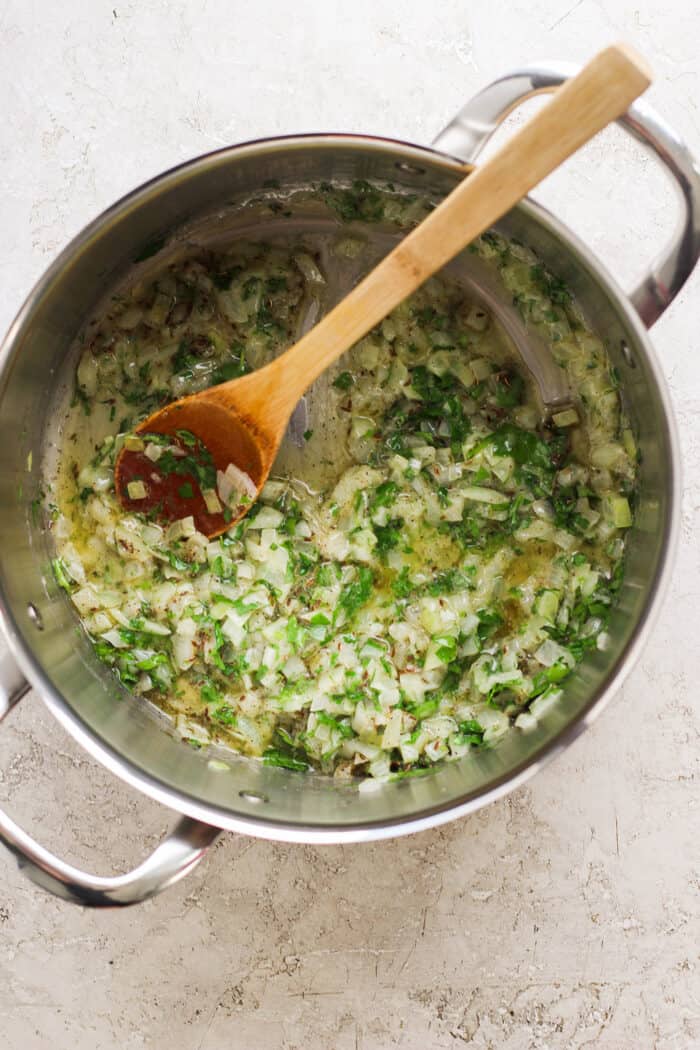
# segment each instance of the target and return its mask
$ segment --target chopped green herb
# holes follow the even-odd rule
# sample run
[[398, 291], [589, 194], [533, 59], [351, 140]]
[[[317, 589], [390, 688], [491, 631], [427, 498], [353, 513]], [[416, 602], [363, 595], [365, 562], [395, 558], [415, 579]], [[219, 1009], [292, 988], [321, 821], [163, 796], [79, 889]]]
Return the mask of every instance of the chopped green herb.
[[51, 561], [54, 576], [59, 586], [67, 592], [70, 593], [72, 589], [72, 584], [63, 560], [58, 556]]
[[345, 371], [339, 374], [333, 382], [333, 386], [340, 390], [347, 391], [354, 383], [354, 378], [350, 372]]

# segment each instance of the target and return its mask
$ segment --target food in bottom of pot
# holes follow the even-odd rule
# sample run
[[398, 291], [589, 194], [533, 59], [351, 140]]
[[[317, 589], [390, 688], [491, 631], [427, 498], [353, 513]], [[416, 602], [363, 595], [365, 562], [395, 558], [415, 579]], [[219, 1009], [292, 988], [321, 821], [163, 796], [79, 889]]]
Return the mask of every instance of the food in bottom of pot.
[[[383, 779], [412, 774], [493, 745], [507, 732], [527, 731], [562, 697], [566, 681], [589, 651], [606, 646], [606, 626], [621, 580], [625, 530], [631, 525], [636, 453], [603, 344], [589, 331], [566, 288], [543, 270], [525, 249], [489, 234], [474, 248], [494, 266], [531, 327], [546, 338], [578, 397], [545, 421], [532, 382], [486, 309], [445, 279], [434, 278], [356, 346], [326, 382], [325, 414], [310, 423], [302, 455], [291, 452], [245, 519], [215, 541], [198, 534], [189, 515], [164, 529], [154, 513], [125, 513], [113, 493], [113, 464], [121, 444], [140, 445], [159, 473], [183, 477], [201, 462], [189, 454], [194, 438], [183, 431], [178, 441], [132, 434], [134, 426], [160, 404], [257, 366], [294, 340], [310, 301], [323, 296], [324, 276], [308, 246], [241, 245], [231, 252], [201, 252], [115, 299], [81, 355], [54, 520], [56, 579], [69, 593], [98, 654], [128, 689], [169, 711], [183, 737], [199, 748], [215, 741], [283, 768]], [[209, 469], [203, 485], [224, 508], [240, 498], [240, 479]], [[358, 250], [345, 238], [336, 250]]]

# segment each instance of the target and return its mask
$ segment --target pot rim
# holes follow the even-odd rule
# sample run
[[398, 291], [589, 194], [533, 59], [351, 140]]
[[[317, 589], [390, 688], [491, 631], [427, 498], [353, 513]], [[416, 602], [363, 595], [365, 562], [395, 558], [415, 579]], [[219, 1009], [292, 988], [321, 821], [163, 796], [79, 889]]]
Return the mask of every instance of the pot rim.
[[[12, 614], [0, 580], [0, 624], [20, 668], [62, 726], [93, 757], [128, 784], [171, 809], [221, 829], [277, 841], [316, 844], [332, 844], [387, 839], [431, 828], [473, 812], [519, 787], [565, 749], [594, 721], [616, 692], [638, 658], [657, 617], [671, 574], [679, 532], [680, 456], [677, 430], [667, 386], [648, 334], [630, 300], [594, 253], [563, 223], [541, 205], [526, 197], [516, 206], [568, 246], [603, 287], [643, 347], [663, 407], [671, 456], [667, 480], [668, 506], [660, 558], [645, 607], [607, 680], [596, 690], [583, 711], [542, 745], [535, 754], [496, 779], [485, 791], [474, 789], [455, 801], [433, 806], [410, 816], [380, 821], [338, 825], [314, 825], [265, 819], [263, 808], [258, 818], [235, 815], [221, 807], [205, 803], [166, 784], [123, 756], [84, 723], [63, 695], [53, 685], [34, 658], [32, 647]], [[66, 263], [78, 253], [89, 250], [92, 240], [166, 184], [174, 184], [204, 168], [227, 162], [232, 155], [250, 154], [262, 156], [276, 150], [309, 146], [333, 148], [341, 144], [383, 152], [402, 152], [407, 161], [428, 162], [454, 172], [464, 171], [465, 164], [435, 149], [388, 137], [345, 133], [308, 133], [255, 139], [203, 154], [166, 170], [132, 190], [98, 215], [68, 243], [33, 287], [0, 344], [0, 397], [19, 351], [22, 331], [31, 321], [36, 304], [46, 294]]]

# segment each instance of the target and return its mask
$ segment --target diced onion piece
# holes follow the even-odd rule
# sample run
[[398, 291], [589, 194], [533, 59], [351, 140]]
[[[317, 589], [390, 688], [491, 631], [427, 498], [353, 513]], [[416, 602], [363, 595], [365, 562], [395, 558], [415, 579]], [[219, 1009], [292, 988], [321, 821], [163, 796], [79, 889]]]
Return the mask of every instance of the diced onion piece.
[[552, 521], [554, 518], [554, 509], [549, 501], [540, 499], [532, 502], [531, 507], [533, 512], [537, 517], [546, 521]]
[[139, 480], [129, 481], [127, 485], [127, 491], [128, 495], [131, 500], [140, 500], [146, 498], [147, 494], [147, 490], [143, 481]]
[[552, 419], [555, 425], [560, 428], [575, 426], [580, 422], [578, 414], [575, 409], [571, 408], [558, 413], [553, 414]]
[[163, 446], [151, 442], [147, 444], [144, 451], [147, 458], [156, 463], [164, 451]]
[[308, 253], [300, 252], [295, 255], [294, 260], [296, 264], [306, 281], [310, 283], [325, 284], [325, 279], [321, 271], [314, 260]]
[[367, 416], [358, 415], [352, 417], [352, 437], [356, 440], [360, 440], [374, 437], [377, 428], [374, 420]]
[[171, 635], [171, 630], [163, 625], [151, 619], [144, 619], [139, 629], [144, 632], [154, 635], [165, 637]]
[[197, 631], [197, 624], [190, 617], [186, 617], [178, 623], [173, 640], [173, 657], [175, 664], [179, 669], [184, 670], [191, 666], [196, 657], [196, 647], [195, 638]]
[[253, 519], [249, 521], [249, 531], [267, 529], [276, 529], [284, 522], [284, 515], [274, 507], [266, 506], [262, 506], [258, 513]]
[[73, 602], [81, 615], [85, 616], [102, 606], [100, 597], [92, 584], [87, 585], [75, 591], [71, 596]]
[[612, 519], [615, 526], [619, 528], [626, 528], [631, 526], [633, 521], [631, 511], [628, 500], [624, 497], [614, 497], [611, 501]]
[[217, 489], [219, 497], [224, 505], [230, 505], [232, 495], [236, 496], [236, 505], [241, 501], [241, 496], [251, 500], [255, 498], [257, 491], [256, 487], [250, 476], [241, 470], [234, 463], [229, 463], [225, 471], [217, 471]]
[[554, 620], [558, 611], [561, 597], [558, 591], [550, 589], [545, 589], [539, 595], [535, 604], [535, 612], [551, 624]]
[[356, 354], [360, 365], [363, 369], [371, 370], [376, 367], [379, 359], [381, 348], [377, 341], [370, 336], [367, 336], [357, 344]]
[[202, 492], [202, 496], [208, 513], [213, 514], [219, 514], [223, 509], [222, 505], [215, 490], [213, 489], [204, 489]]
[[547, 639], [534, 654], [535, 659], [544, 666], [550, 667], [557, 663], [563, 663], [568, 667], [573, 667], [576, 662], [570, 650], [560, 645], [552, 639]]
[[91, 634], [100, 634], [110, 629], [111, 623], [109, 616], [103, 612], [98, 612], [91, 616], [85, 615], [85, 625]]
[[468, 486], [460, 490], [460, 495], [467, 499], [472, 501], [493, 504], [501, 504], [506, 501], [502, 492], [492, 489], [476, 486]]
[[162, 527], [155, 523], [150, 522], [144, 525], [141, 531], [141, 537], [145, 543], [151, 546], [156, 546], [162, 542], [164, 531]]
[[481, 708], [479, 711], [478, 719], [484, 730], [484, 743], [489, 744], [494, 743], [508, 731], [510, 725], [508, 716], [502, 711], [493, 710], [486, 708]]
[[573, 534], [561, 529], [554, 531], [552, 538], [557, 545], [563, 549], [569, 551], [574, 549], [578, 544], [578, 540]]
[[388, 342], [392, 342], [395, 340], [397, 333], [396, 325], [391, 318], [385, 318], [381, 325], [381, 331], [383, 336]]
[[401, 689], [407, 694], [411, 701], [418, 702], [422, 701], [426, 691], [431, 687], [423, 676], [415, 672], [404, 672], [399, 676]]
[[195, 535], [196, 528], [193, 516], [188, 516], [172, 523], [168, 528], [165, 535], [167, 543], [171, 543], [177, 540]]
[[[454, 347], [454, 340], [449, 332], [438, 329], [434, 329], [428, 333], [431, 345], [436, 348]], [[428, 361], [428, 367], [430, 367], [430, 362], [434, 355], [431, 356]]]
[[124, 649], [128, 647], [128, 643], [123, 639], [118, 629], [114, 628], [102, 634], [101, 637], [115, 648]]
[[[545, 520], [538, 519], [532, 521], [525, 527], [517, 530], [514, 534], [515, 539], [520, 542], [533, 539], [548, 539], [552, 537], [553, 533], [553, 529], [551, 523]], [[565, 533], [563, 534], [569, 536], [570, 534]]]
[[442, 376], [451, 370], [451, 366], [452, 362], [450, 353], [445, 350], [440, 350], [431, 354], [427, 362], [427, 366], [429, 371], [438, 376]]
[[373, 779], [385, 780], [389, 778], [391, 770], [390, 760], [389, 756], [382, 756], [369, 764], [368, 769], [369, 774]]
[[537, 719], [529, 712], [522, 712], [515, 718], [515, 726], [522, 731], [527, 732], [533, 731], [537, 726]]
[[477, 382], [481, 382], [490, 376], [492, 372], [491, 362], [483, 358], [479, 358], [470, 362], [470, 368]]
[[124, 438], [123, 446], [126, 450], [133, 451], [144, 451], [145, 445], [143, 439], [133, 434], [127, 434]]
[[609, 469], [614, 470], [623, 466], [627, 461], [627, 455], [624, 448], [618, 442], [608, 442], [593, 448], [591, 452], [591, 461], [594, 466], [604, 469]]
[[450, 364], [450, 372], [455, 375], [467, 389], [474, 385], [476, 378], [473, 369], [469, 363], [457, 357]]
[[282, 481], [268, 480], [262, 488], [260, 496], [261, 500], [269, 502], [274, 502], [284, 494], [287, 489], [287, 484]]

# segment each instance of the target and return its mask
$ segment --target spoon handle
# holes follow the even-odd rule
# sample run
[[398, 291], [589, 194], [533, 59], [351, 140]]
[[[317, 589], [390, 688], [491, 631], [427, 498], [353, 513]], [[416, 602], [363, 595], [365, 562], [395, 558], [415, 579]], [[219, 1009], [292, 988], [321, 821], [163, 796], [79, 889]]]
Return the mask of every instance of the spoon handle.
[[357, 285], [355, 289], [297, 343], [263, 370], [280, 376], [277, 397], [293, 408], [300, 396], [323, 371], [427, 279], [503, 215], [558, 166], [609, 123], [618, 118], [651, 83], [651, 72], [645, 61], [626, 45], [616, 44], [598, 53], [577, 75], [556, 91], [551, 100], [501, 147], [489, 160], [475, 169]]

